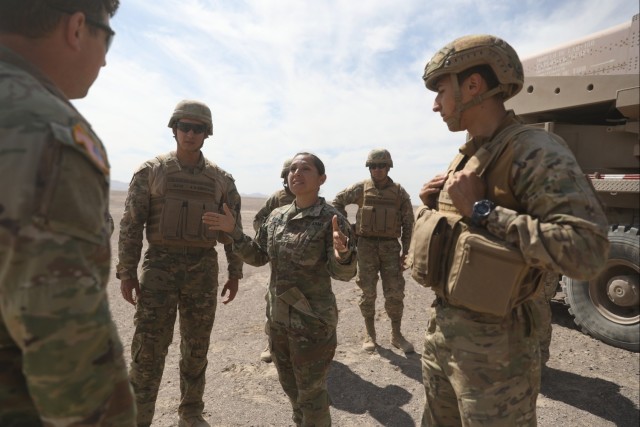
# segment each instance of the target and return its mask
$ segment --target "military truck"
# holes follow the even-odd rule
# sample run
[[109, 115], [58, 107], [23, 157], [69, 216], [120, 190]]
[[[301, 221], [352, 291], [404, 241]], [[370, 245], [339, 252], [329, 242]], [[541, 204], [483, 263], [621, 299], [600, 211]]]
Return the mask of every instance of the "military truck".
[[558, 290], [562, 290], [571, 315], [582, 331], [608, 344], [636, 352], [640, 350], [639, 273], [640, 154], [639, 139], [640, 92], [639, 57], [640, 36], [639, 31], [639, 15], [634, 15], [631, 21], [554, 48], [523, 60], [525, 79], [523, 91], [507, 103], [526, 123], [541, 127], [564, 138], [575, 155], [584, 173], [588, 174], [607, 214], [611, 247], [605, 270], [599, 276], [587, 281], [576, 280], [565, 276], [558, 277]]

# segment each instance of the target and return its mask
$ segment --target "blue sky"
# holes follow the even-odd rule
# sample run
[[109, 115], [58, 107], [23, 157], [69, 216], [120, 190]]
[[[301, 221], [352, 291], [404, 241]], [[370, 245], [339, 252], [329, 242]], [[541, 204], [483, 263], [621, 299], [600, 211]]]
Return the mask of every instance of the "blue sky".
[[313, 1], [275, 0], [121, 0], [121, 7], [111, 23], [117, 34], [101, 74], [85, 99], [74, 101], [106, 144], [112, 166], [112, 179], [128, 183], [138, 166], [147, 159], [176, 147], [167, 123], [177, 101], [188, 98], [204, 101], [213, 109], [214, 133], [202, 148], [206, 156], [232, 174], [241, 194], [261, 193], [267, 195], [280, 188], [279, 172], [283, 161], [298, 151], [313, 151], [325, 162], [328, 177], [321, 194], [331, 200], [340, 189], [369, 176], [364, 162], [370, 149], [383, 146], [391, 152], [395, 165], [389, 175], [404, 186], [416, 205], [421, 185], [445, 168], [464, 140], [464, 133], [450, 133], [437, 114], [431, 111], [434, 94], [426, 90], [421, 78], [426, 62], [439, 48], [456, 37], [473, 33], [491, 33], [508, 41], [524, 58], [553, 47], [629, 21], [639, 8], [636, 0], [475, 1], [451, 0], [440, 2], [420, 0], [317, 0]]

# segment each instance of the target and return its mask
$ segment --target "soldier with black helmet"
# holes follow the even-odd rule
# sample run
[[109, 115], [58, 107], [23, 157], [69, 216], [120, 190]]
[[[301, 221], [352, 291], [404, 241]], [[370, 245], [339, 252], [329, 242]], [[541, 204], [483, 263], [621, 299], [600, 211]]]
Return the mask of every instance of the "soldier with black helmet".
[[385, 302], [385, 309], [391, 321], [391, 344], [406, 353], [414, 352], [413, 345], [405, 339], [401, 332], [401, 323], [403, 314], [405, 281], [403, 275], [403, 265], [409, 248], [414, 220], [413, 209], [409, 195], [401, 185], [393, 181], [388, 175], [389, 171], [393, 166], [391, 155], [387, 149], [373, 149], [368, 155], [365, 166], [369, 168], [370, 178], [352, 185], [337, 194], [332, 203], [343, 216], [347, 217], [345, 206], [355, 204], [359, 207], [356, 216], [355, 230], [358, 237], [358, 267], [356, 283], [362, 292], [359, 302], [359, 306], [365, 322], [365, 336], [362, 348], [368, 352], [373, 352], [377, 345], [375, 325], [375, 304], [377, 293], [378, 272], [380, 274]]
[[445, 173], [438, 175], [422, 187], [420, 197], [425, 206], [418, 210], [409, 260], [414, 278], [435, 291], [436, 296], [426, 332], [422, 363], [426, 399], [422, 426], [536, 425], [536, 401], [540, 386], [540, 356], [536, 325], [537, 315], [532, 299], [539, 291], [541, 274], [546, 271], [562, 272], [572, 277], [586, 279], [598, 273], [605, 263], [608, 249], [607, 222], [599, 202], [571, 152], [559, 137], [543, 130], [522, 125], [512, 112], [505, 109], [504, 102], [521, 90], [523, 83], [522, 65], [515, 50], [502, 39], [488, 35], [472, 35], [456, 39], [436, 53], [426, 66], [423, 78], [427, 88], [437, 93], [433, 106], [452, 132], [466, 130], [470, 136]]
[[[204, 226], [200, 218], [206, 211], [221, 211], [223, 203], [229, 206], [241, 229], [240, 211], [241, 201], [232, 176], [204, 157], [201, 151], [205, 139], [212, 134], [211, 110], [203, 102], [185, 99], [177, 104], [168, 124], [177, 143], [176, 151], [156, 157], [142, 164], [131, 180], [120, 229], [117, 276], [121, 281], [121, 291], [125, 300], [136, 306], [135, 330], [132, 342], [130, 378], [136, 397], [139, 426], [151, 424], [167, 351], [172, 339], [176, 315], [179, 310], [181, 340], [179, 426], [209, 426], [202, 416], [207, 356], [216, 309], [218, 282], [218, 261], [215, 247], [218, 242], [223, 244], [228, 263], [228, 279], [220, 295], [229, 294], [224, 304], [231, 302], [235, 297], [242, 274], [242, 261], [231, 252], [230, 240]], [[140, 280], [137, 274], [145, 226], [149, 246], [145, 255]]]

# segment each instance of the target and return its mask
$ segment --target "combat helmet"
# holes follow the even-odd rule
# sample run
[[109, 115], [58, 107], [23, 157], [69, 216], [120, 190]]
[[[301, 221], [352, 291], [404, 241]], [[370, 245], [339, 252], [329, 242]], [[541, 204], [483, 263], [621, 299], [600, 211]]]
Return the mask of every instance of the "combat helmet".
[[281, 178], [285, 180], [286, 180], [289, 172], [292, 161], [292, 159], [287, 159], [283, 164], [281, 172]]
[[446, 45], [436, 53], [426, 65], [423, 77], [426, 86], [429, 90], [437, 91], [436, 84], [439, 78], [447, 74], [457, 74], [472, 67], [480, 65], [488, 65], [493, 71], [499, 83], [498, 87], [493, 90], [491, 96], [501, 91], [504, 101], [516, 95], [523, 87], [524, 76], [522, 64], [515, 50], [506, 41], [491, 35], [468, 35], [459, 38]]
[[372, 164], [377, 164], [381, 163], [386, 164], [389, 168], [393, 167], [393, 162], [390, 154], [388, 150], [379, 148], [371, 150], [367, 158], [365, 166], [368, 167]]
[[178, 120], [185, 118], [201, 121], [207, 125], [207, 135], [212, 135], [212, 117], [211, 112], [208, 106], [200, 101], [192, 100], [181, 100], [176, 106], [168, 124], [168, 127], [173, 128]]

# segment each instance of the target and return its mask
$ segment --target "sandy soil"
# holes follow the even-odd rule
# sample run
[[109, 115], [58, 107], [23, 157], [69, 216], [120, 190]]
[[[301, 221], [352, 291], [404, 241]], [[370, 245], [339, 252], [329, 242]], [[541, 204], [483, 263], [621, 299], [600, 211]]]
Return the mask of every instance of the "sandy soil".
[[[334, 282], [333, 287], [339, 306], [338, 346], [328, 379], [328, 385], [333, 404], [331, 411], [333, 425], [340, 426], [419, 426], [424, 397], [421, 376], [420, 360], [428, 310], [433, 299], [432, 292], [418, 285], [404, 272], [407, 279], [403, 333], [416, 347], [417, 353], [406, 356], [390, 345], [390, 324], [379, 297], [376, 320], [380, 346], [377, 353], [370, 355], [361, 351], [364, 324], [357, 305], [359, 293], [355, 282]], [[291, 426], [291, 405], [280, 387], [274, 365], [260, 362], [259, 355], [266, 343], [264, 331], [264, 299], [269, 273], [268, 266], [257, 268], [245, 266], [237, 298], [226, 306], [219, 301], [209, 354], [205, 400], [205, 418], [214, 426]], [[575, 326], [562, 301], [562, 295], [558, 294], [552, 303], [554, 331], [548, 368], [543, 372], [542, 390], [538, 400], [538, 425], [543, 427], [604, 426], [639, 426], [639, 394], [640, 366], [638, 354], [609, 346], [581, 333]], [[177, 409], [180, 397], [178, 368], [179, 352], [179, 333], [176, 327], [174, 341], [169, 350], [154, 420], [154, 426], [177, 426]], [[123, 300], [119, 291], [119, 284], [114, 273], [108, 287], [112, 312], [125, 348], [125, 356], [128, 362], [133, 329], [134, 308]], [[112, 239], [114, 261], [117, 257], [117, 239], [126, 193], [113, 191], [110, 209], [117, 227]], [[243, 220], [246, 230], [252, 230], [250, 222], [264, 200], [253, 198], [243, 198]], [[220, 258], [221, 284], [226, 280], [226, 261], [223, 254]]]

